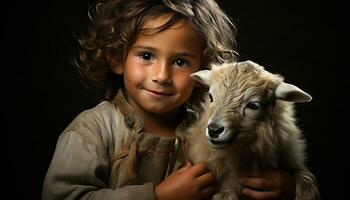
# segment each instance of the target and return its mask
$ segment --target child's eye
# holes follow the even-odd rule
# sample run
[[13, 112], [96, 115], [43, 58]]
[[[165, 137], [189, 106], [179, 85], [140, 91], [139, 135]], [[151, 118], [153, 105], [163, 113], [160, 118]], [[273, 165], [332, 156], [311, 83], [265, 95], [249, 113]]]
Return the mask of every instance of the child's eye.
[[153, 54], [149, 52], [142, 52], [138, 54], [137, 54], [141, 59], [149, 61], [153, 59]]
[[183, 67], [187, 65], [190, 65], [190, 62], [188, 60], [180, 58], [179, 58], [175, 60], [174, 63], [176, 65], [180, 67]]

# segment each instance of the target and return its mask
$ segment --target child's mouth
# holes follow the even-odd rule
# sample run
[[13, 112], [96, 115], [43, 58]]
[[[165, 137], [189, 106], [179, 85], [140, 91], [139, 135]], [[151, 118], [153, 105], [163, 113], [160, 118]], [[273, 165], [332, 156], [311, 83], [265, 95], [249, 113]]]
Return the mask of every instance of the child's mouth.
[[159, 98], [167, 96], [170, 96], [171, 94], [171, 93], [163, 91], [152, 90], [146, 89], [145, 90], [154, 97]]

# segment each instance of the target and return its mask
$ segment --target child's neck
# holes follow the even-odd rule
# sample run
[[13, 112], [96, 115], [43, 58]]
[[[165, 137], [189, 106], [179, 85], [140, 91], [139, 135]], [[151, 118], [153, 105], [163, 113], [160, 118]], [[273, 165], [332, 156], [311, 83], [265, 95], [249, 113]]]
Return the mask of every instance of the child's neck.
[[175, 130], [178, 124], [177, 113], [173, 113], [175, 114], [170, 114], [174, 116], [169, 116], [169, 114], [153, 114], [147, 116], [143, 116], [144, 122], [144, 131], [156, 134], [161, 136], [168, 137], [175, 137]]
[[141, 113], [142, 116], [144, 121], [144, 126], [143, 130], [150, 133], [165, 137], [175, 137], [175, 130], [180, 121], [182, 116], [178, 116], [182, 114], [180, 114], [179, 109], [176, 109], [176, 110], [163, 114], [145, 113]]

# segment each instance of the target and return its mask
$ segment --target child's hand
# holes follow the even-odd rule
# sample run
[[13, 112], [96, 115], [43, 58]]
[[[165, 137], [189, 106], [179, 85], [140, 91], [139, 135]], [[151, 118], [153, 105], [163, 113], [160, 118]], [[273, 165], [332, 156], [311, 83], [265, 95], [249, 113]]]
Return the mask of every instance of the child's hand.
[[254, 172], [243, 172], [240, 177], [240, 182], [243, 187], [243, 194], [250, 199], [255, 200], [259, 200], [266, 199], [270, 200], [281, 199], [294, 199], [295, 193], [295, 181], [292, 176], [285, 171], [275, 169], [277, 170], [273, 170]]
[[193, 165], [191, 163], [187, 163], [185, 166], [176, 171], [175, 171], [155, 188], [155, 192], [157, 200], [199, 200], [207, 198], [214, 194], [216, 191], [213, 184], [215, 181], [213, 174], [209, 172], [204, 162]]

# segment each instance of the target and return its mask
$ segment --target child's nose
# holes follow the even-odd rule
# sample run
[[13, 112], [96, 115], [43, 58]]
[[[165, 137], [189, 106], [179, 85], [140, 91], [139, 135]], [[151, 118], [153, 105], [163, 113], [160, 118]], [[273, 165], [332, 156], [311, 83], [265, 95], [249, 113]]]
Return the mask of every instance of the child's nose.
[[171, 65], [166, 62], [159, 62], [161, 63], [157, 63], [153, 68], [152, 73], [152, 81], [156, 82], [160, 84], [170, 84], [171, 82]]

